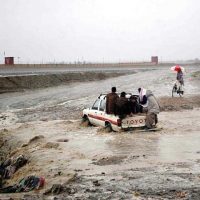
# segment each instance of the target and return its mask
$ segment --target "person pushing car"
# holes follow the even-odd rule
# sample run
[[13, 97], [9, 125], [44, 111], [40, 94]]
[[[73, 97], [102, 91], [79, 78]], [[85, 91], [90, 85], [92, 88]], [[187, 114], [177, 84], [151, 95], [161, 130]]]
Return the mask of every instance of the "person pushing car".
[[[143, 103], [147, 103], [147, 112], [145, 126], [146, 124], [146, 129], [149, 129], [154, 128], [154, 124], [156, 125], [158, 122], [157, 113], [158, 115], [160, 111], [160, 107], [156, 99], [151, 90], [146, 90], [146, 94], [144, 95], [147, 100], [148, 101]], [[141, 89], [142, 88], [138, 88], [139, 93]]]

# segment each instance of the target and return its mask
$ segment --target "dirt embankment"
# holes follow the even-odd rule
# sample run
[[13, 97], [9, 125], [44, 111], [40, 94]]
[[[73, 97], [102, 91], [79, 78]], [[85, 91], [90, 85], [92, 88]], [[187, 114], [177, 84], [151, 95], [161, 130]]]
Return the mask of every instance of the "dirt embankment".
[[196, 96], [184, 97], [174, 97], [176, 98], [169, 97], [163, 97], [159, 98], [159, 102], [161, 109], [161, 111], [173, 111], [188, 110], [192, 109], [196, 107], [200, 107], [200, 95], [194, 95]]
[[61, 85], [62, 84], [68, 84], [72, 82], [84, 82], [89, 81], [102, 80], [108, 78], [115, 77], [127, 74], [126, 72], [80, 72], [74, 73], [76, 72], [69, 72], [71, 73], [59, 74], [51, 74], [22, 76], [18, 76], [0, 77], [0, 93], [19, 91], [21, 91], [27, 89], [33, 89], [42, 88]]

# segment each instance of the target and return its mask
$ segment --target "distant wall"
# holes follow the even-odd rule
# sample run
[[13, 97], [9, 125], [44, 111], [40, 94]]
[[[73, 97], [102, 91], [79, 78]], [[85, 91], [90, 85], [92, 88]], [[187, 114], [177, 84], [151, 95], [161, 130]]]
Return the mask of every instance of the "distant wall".
[[[102, 68], [111, 67], [138, 67], [157, 66], [155, 67], [164, 66], [172, 66], [178, 63], [176, 62], [160, 62], [157, 64], [150, 62], [132, 62], [127, 63], [88, 63], [64, 64], [26, 64], [15, 64], [14, 67], [11, 65], [0, 64], [0, 68], [21, 68], [35, 67], [36, 68], [47, 67], [54, 68], [63, 68], [67, 67], [72, 68], [81, 67], [85, 68], [86, 67], [104, 67]], [[200, 65], [200, 63], [194, 62], [187, 62], [183, 63], [181, 62], [177, 64], [179, 64], [183, 66], [194, 65]]]
[[[76, 68], [77, 67], [84, 67], [82, 68], [89, 67], [129, 67], [134, 66], [132, 67], [145, 66], [152, 66], [156, 64], [149, 62], [142, 62], [140, 63], [86, 63], [68, 64], [15, 64], [14, 67], [18, 67], [22, 68], [33, 67], [37, 68], [44, 67], [53, 67], [57, 68], [70, 67]], [[8, 68], [9, 67], [13, 67], [13, 65], [0, 65], [0, 67], [4, 67]]]

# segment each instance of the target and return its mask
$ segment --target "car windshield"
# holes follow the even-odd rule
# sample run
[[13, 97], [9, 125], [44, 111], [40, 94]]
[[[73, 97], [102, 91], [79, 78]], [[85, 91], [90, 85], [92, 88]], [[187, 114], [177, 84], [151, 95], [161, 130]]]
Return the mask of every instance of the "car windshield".
[[92, 109], [97, 110], [98, 110], [98, 106], [99, 106], [100, 99], [97, 99], [94, 104], [93, 103]]

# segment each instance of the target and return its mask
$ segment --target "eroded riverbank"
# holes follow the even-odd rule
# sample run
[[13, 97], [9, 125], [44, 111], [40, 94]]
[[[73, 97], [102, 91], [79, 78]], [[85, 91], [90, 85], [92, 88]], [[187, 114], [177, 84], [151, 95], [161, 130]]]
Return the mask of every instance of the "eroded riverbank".
[[[97, 80], [96, 81], [102, 80], [113, 77], [121, 76], [129, 73], [127, 72], [117, 72], [112, 72], [72, 72], [64, 73], [48, 74], [42, 73], [44, 74], [36, 74], [20, 75], [14, 76], [16, 75], [8, 76], [0, 76], [0, 93], [13, 92], [28, 90], [33, 89], [43, 88], [61, 85], [64, 84], [69, 84], [73, 82], [85, 82]], [[136, 73], [132, 71], [131, 73]]]

